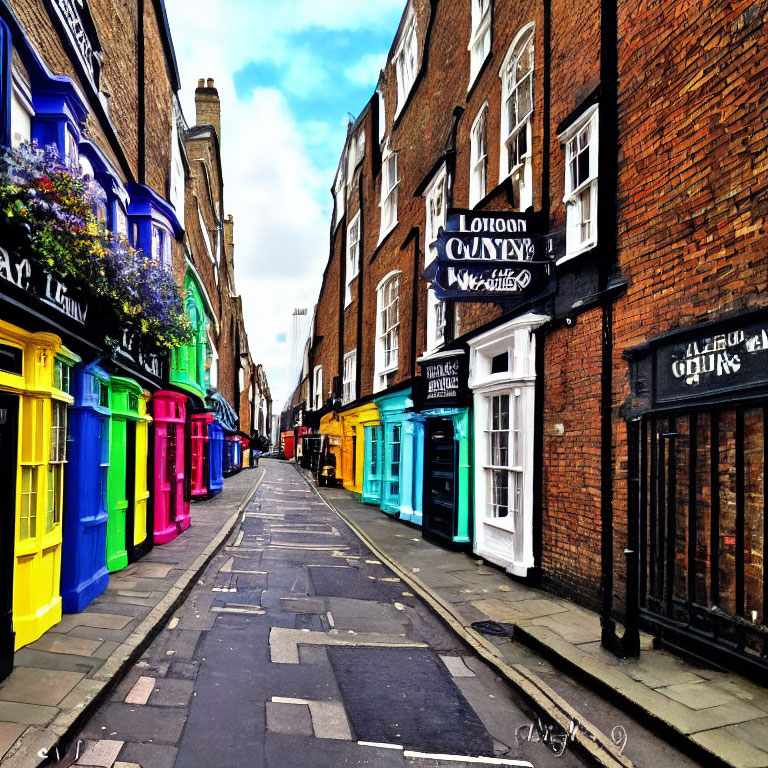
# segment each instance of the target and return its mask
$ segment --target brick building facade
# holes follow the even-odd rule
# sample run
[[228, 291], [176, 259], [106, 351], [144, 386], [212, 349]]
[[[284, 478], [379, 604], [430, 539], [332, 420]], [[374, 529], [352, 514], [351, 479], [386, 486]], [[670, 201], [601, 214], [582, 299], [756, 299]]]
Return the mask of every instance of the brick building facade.
[[[765, 17], [750, 4], [707, 6], [710, 12], [681, 22], [678, 4], [663, 3], [652, 11], [594, 0], [503, 3], [413, 0], [408, 3], [373, 98], [349, 130], [332, 191], [335, 203], [329, 258], [318, 303], [309, 364], [308, 420], [322, 432], [339, 436], [337, 467], [345, 486], [438, 539], [468, 546], [493, 563], [603, 611], [605, 645], [621, 653], [637, 652], [637, 623], [743, 668], [761, 667], [766, 582], [763, 567], [766, 364], [761, 360], [765, 307], [764, 111], [760, 95], [767, 65], [758, 48]], [[525, 219], [544, 236], [554, 282], [547, 296], [438, 301], [429, 268], [439, 227], [452, 229], [447, 209], [501, 213], [504, 221]], [[424, 394], [423, 371], [457, 370], [465, 395], [432, 408]], [[628, 625], [622, 638], [614, 630], [614, 616]], [[377, 416], [361, 416], [374, 403]]]
[[[163, 0], [133, 0], [119, 4], [93, 0], [2, 0], [0, 10], [0, 144], [14, 159], [3, 166], [11, 171], [16, 163], [41, 163], [46, 175], [13, 182], [21, 188], [37, 182], [59, 195], [51, 180], [61, 174], [90, 212], [67, 218], [68, 234], [87, 232], [88, 246], [66, 255], [82, 266], [110, 254], [102, 273], [124, 270], [156, 302], [122, 299], [124, 324], [133, 310], [143, 322], [125, 327], [100, 311], [107, 305], [92, 282], [41, 257], [40, 244], [16, 235], [7, 210], [3, 212], [0, 258], [0, 399], [2, 404], [0, 469], [4, 514], [0, 529], [0, 679], [10, 673], [14, 650], [36, 639], [68, 612], [80, 611], [105, 588], [110, 574], [180, 534], [191, 524], [190, 497], [215, 493], [213, 471], [205, 477], [203, 452], [191, 448], [193, 412], [210, 406], [236, 432], [246, 384], [254, 375], [234, 281], [233, 222], [223, 212], [217, 93], [211, 81], [199, 89], [197, 125], [188, 128], [178, 102], [180, 82]], [[192, 333], [186, 344], [163, 346], [149, 329], [180, 297]], [[57, 159], [41, 159], [33, 145], [56, 148]], [[245, 421], [253, 422], [247, 396]], [[230, 440], [234, 456], [242, 443]]]

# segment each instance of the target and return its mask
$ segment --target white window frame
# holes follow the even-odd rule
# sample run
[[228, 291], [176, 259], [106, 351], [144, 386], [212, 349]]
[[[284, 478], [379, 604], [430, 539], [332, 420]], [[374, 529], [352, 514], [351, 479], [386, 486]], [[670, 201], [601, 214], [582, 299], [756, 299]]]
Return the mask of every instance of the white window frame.
[[393, 58], [396, 73], [397, 85], [397, 104], [395, 112], [395, 120], [400, 113], [406, 102], [415, 81], [419, 69], [418, 52], [418, 40], [416, 16], [412, 8], [410, 8], [403, 27], [403, 31]]
[[447, 217], [447, 205], [449, 182], [447, 167], [443, 164], [430, 182], [424, 193], [425, 203], [425, 241], [424, 245], [425, 259], [425, 267], [433, 261], [436, 256], [436, 251], [433, 245], [437, 237], [440, 226], [445, 228]]
[[[476, 435], [474, 476], [476, 507], [475, 552], [518, 576], [525, 576], [534, 565], [533, 544], [533, 458], [536, 364], [536, 350], [534, 330], [550, 318], [530, 313], [510, 321], [469, 341], [470, 353], [469, 385], [473, 393], [474, 430]], [[506, 431], [510, 438], [506, 465], [501, 466], [493, 462], [491, 432], [494, 398], [510, 396], [510, 422]], [[508, 514], [502, 518], [494, 515], [492, 491], [494, 473], [507, 472], [508, 489], [512, 492], [514, 478], [519, 494], [519, 509], [514, 514], [511, 494], [508, 498]], [[492, 373], [492, 360], [502, 355], [507, 355], [507, 371]], [[515, 430], [519, 432], [519, 451], [515, 457], [512, 451], [511, 438]], [[519, 417], [515, 424], [514, 413]]]
[[165, 268], [170, 269], [172, 265], [172, 258], [171, 233], [165, 228], [156, 223], [152, 223], [152, 259]]
[[[531, 22], [518, 32], [510, 47], [499, 72], [501, 82], [500, 169], [499, 182], [511, 175], [518, 191], [518, 210], [524, 210], [533, 204], [532, 153], [532, 121], [534, 110], [534, 75], [535, 71], [534, 52], [534, 39], [535, 25]], [[508, 103], [513, 100], [517, 103], [517, 95], [523, 93], [527, 88], [529, 93], [530, 107], [524, 115], [518, 115], [515, 124], [511, 124]], [[525, 141], [525, 150], [515, 165], [510, 168], [509, 157], [513, 147], [519, 141]], [[517, 66], [523, 56], [528, 51], [530, 55], [531, 66], [521, 79], [517, 80]]]
[[352, 138], [349, 143], [348, 150], [347, 177], [347, 197], [349, 197], [354, 187], [354, 175], [357, 168], [363, 160], [365, 152], [365, 135], [364, 128], [361, 128]]
[[212, 264], [216, 264], [216, 260], [214, 254], [209, 231], [204, 219], [199, 203], [197, 207], [198, 211], [198, 218], [201, 231], [208, 256]]
[[[445, 227], [447, 218], [447, 209], [449, 185], [450, 181], [447, 170], [447, 166], [443, 164], [433, 178], [424, 193], [425, 201], [425, 267], [432, 263], [436, 257], [436, 249], [432, 246], [437, 236], [440, 226]], [[425, 354], [433, 351], [442, 345], [445, 340], [446, 324], [446, 309], [445, 302], [438, 299], [433, 289], [428, 287], [427, 298], [426, 329], [426, 347]]]
[[437, 298], [435, 292], [432, 288], [428, 288], [427, 299], [427, 347], [425, 354], [435, 351], [445, 342], [447, 324], [446, 313], [446, 302]]
[[384, 95], [381, 90], [377, 90], [379, 102], [378, 125], [379, 142], [380, 146], [383, 144], [386, 133], [386, 104]]
[[357, 396], [356, 389], [357, 357], [357, 350], [355, 349], [344, 355], [343, 364], [342, 404], [345, 405], [355, 400]]
[[382, 157], [381, 178], [381, 195], [380, 208], [381, 216], [379, 242], [398, 225], [398, 189], [399, 181], [398, 174], [397, 153], [391, 150], [391, 145], [387, 143]]
[[486, 101], [478, 112], [470, 130], [470, 175], [469, 206], [473, 207], [485, 197], [487, 192], [488, 146], [487, 138], [488, 134], [488, 105]]
[[471, 0], [471, 33], [468, 48], [470, 55], [470, 73], [468, 90], [470, 90], [491, 51], [492, 0]]
[[11, 112], [11, 144], [13, 148], [18, 148], [23, 142], [32, 143], [33, 122], [35, 115], [35, 111], [33, 107], [31, 93], [24, 83], [13, 74], [12, 81]]
[[345, 307], [351, 304], [353, 299], [351, 289], [351, 283], [357, 276], [359, 272], [361, 239], [360, 224], [360, 214], [358, 211], [347, 226], [347, 238], [346, 242], [347, 248], [346, 273]]
[[[564, 203], [566, 207], [566, 254], [559, 260], [559, 264], [597, 245], [599, 117], [598, 105], [593, 105], [575, 122], [559, 136], [565, 155]], [[588, 167], [585, 178], [577, 178], [578, 171], [574, 172], [578, 163], [577, 154], [582, 156], [586, 153]], [[579, 151], [580, 142], [586, 138], [586, 146]], [[589, 228], [585, 230], [585, 225], [588, 220]]]
[[[398, 370], [399, 360], [399, 329], [400, 325], [399, 304], [399, 289], [401, 270], [396, 270], [387, 274], [379, 283], [377, 288], [376, 343], [375, 358], [374, 391], [378, 392], [386, 388], [388, 375]], [[396, 296], [385, 307], [384, 303], [386, 291], [396, 282], [397, 290]], [[384, 319], [388, 311], [396, 316], [393, 322], [387, 324]]]
[[344, 216], [345, 208], [345, 184], [344, 171], [346, 164], [346, 157], [342, 157], [335, 180], [333, 194], [335, 202], [335, 226], [337, 226]]
[[320, 410], [323, 402], [323, 365], [319, 365], [314, 367], [313, 376], [313, 406], [312, 410]]

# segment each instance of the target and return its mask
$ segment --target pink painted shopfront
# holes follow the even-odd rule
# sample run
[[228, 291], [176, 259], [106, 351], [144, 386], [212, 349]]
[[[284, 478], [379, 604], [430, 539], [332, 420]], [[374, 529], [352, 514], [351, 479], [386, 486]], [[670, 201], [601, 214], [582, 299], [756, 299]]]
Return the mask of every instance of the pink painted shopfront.
[[163, 544], [172, 540], [189, 527], [191, 520], [190, 515], [189, 480], [186, 466], [188, 425], [187, 414], [187, 396], [176, 392], [159, 391], [152, 397], [152, 407], [154, 422], [154, 544]]

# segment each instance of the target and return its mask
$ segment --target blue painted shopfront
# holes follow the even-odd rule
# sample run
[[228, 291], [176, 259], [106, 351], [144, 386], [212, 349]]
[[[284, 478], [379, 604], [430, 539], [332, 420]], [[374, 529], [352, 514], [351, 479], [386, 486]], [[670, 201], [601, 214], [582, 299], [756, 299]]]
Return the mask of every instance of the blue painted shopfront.
[[208, 458], [209, 480], [209, 495], [214, 496], [222, 490], [224, 477], [223, 472], [223, 461], [225, 437], [221, 425], [215, 421], [208, 424]]
[[74, 368], [72, 375], [72, 391], [75, 403], [70, 407], [70, 422], [69, 461], [66, 466], [61, 585], [63, 611], [69, 613], [81, 611], [106, 588], [109, 578], [106, 561], [107, 497], [107, 478], [109, 467], [109, 435], [111, 411], [109, 405], [109, 374], [95, 363]]
[[362, 500], [365, 503], [380, 505], [381, 497], [382, 436], [382, 425], [364, 427], [364, 470]]
[[[421, 415], [412, 412], [413, 404], [410, 388], [396, 392], [390, 393], [374, 400], [380, 414], [381, 424], [379, 454], [381, 458], [380, 467], [380, 508], [386, 513], [417, 525], [422, 522], [424, 421]], [[374, 478], [373, 472], [367, 472], [366, 479]], [[371, 442], [376, 438], [375, 434], [371, 432]]]

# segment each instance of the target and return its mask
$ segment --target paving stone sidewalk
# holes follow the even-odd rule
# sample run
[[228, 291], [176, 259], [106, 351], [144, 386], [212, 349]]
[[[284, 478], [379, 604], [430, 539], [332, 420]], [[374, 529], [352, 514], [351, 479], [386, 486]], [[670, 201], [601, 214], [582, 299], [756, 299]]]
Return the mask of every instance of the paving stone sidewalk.
[[[385, 515], [376, 507], [359, 503], [351, 493], [340, 489], [318, 489], [322, 496], [396, 564], [440, 600], [450, 606], [466, 628], [474, 622], [489, 620], [505, 625], [514, 636], [541, 650], [566, 669], [578, 669], [597, 692], [609, 689], [618, 706], [645, 715], [656, 729], [698, 748], [697, 753], [711, 756], [711, 762], [746, 768], [768, 767], [768, 690], [740, 676], [692, 664], [667, 651], [653, 648], [652, 636], [645, 634], [641, 638], [642, 649], [639, 659], [621, 660], [601, 648], [599, 615], [546, 592], [519, 583], [499, 569], [469, 554], [447, 550], [423, 540], [420, 531]], [[559, 671], [553, 669], [547, 681], [565, 697], [583, 695]], [[519, 663], [520, 650], [517, 643], [499, 643], [499, 653], [512, 664]], [[542, 675], [541, 662], [534, 662]]]
[[192, 525], [184, 534], [168, 544], [156, 547], [142, 559], [120, 572], [111, 575], [108, 589], [79, 614], [65, 614], [62, 621], [33, 643], [19, 650], [14, 657], [15, 670], [0, 686], [0, 764], [11, 766], [38, 765], [40, 750], [51, 748], [84, 711], [121, 672], [127, 662], [164, 622], [168, 613], [200, 571], [235, 523], [238, 511], [263, 471], [247, 469], [225, 481], [223, 491], [213, 499], [192, 504]]

